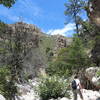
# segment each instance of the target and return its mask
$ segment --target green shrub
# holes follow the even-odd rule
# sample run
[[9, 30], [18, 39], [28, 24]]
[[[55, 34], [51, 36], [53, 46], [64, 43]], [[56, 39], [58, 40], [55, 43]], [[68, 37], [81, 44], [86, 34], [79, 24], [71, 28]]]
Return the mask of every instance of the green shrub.
[[100, 70], [95, 73], [97, 74], [95, 75], [100, 76]]
[[59, 97], [66, 97], [64, 96], [69, 97], [69, 94], [67, 86], [68, 86], [68, 83], [62, 79], [57, 78], [59, 77], [54, 76], [53, 77], [49, 77], [43, 78], [42, 79], [38, 87], [38, 93], [42, 100], [47, 100], [52, 98], [57, 99]]
[[46, 69], [46, 73], [51, 76], [56, 75], [61, 77], [68, 78], [69, 77], [71, 73], [66, 64], [66, 62], [62, 61], [53, 61], [52, 63], [51, 61]]
[[11, 72], [10, 74], [9, 66], [0, 66], [0, 94], [1, 94], [8, 100], [13, 100], [11, 99], [14, 93], [17, 92], [15, 84], [14, 85], [12, 81], [10, 81], [11, 77]]
[[71, 45], [67, 48], [63, 48], [59, 50], [61, 51], [59, 51], [57, 56], [54, 62], [53, 60], [47, 67], [46, 70], [47, 74], [51, 75], [49, 76], [56, 75], [57, 75], [61, 77], [64, 76], [65, 78], [68, 77], [75, 72], [77, 72], [82, 69], [86, 69], [88, 67], [86, 66], [91, 66], [92, 64], [91, 60], [88, 55], [85, 49], [82, 41], [79, 37], [75, 36], [74, 38], [73, 36], [73, 41]]
[[9, 71], [6, 67], [2, 66], [4, 67], [0, 67], [0, 93], [4, 96], [6, 97], [9, 93], [7, 90], [8, 85], [8, 81], [7, 81], [9, 78], [10, 71], [9, 73]]

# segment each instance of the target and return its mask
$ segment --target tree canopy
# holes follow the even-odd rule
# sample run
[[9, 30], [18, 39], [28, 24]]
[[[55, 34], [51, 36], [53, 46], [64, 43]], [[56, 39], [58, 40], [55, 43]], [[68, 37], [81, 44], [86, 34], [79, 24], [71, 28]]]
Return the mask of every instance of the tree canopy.
[[79, 33], [78, 22], [78, 18], [80, 17], [78, 17], [80, 12], [82, 11], [85, 5], [85, 2], [82, 0], [68, 0], [66, 4], [65, 2], [66, 11], [65, 9], [65, 15], [68, 16], [72, 17], [73, 21], [74, 21], [76, 26], [76, 30], [77, 34]]
[[0, 0], [0, 4], [2, 4], [7, 7], [9, 8], [12, 7], [12, 6], [15, 2], [17, 0]]

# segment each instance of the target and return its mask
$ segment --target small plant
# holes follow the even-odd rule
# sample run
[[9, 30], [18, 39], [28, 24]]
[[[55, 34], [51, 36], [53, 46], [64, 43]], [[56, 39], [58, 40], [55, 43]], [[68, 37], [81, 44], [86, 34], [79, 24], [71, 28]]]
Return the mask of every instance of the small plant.
[[3, 96], [7, 97], [5, 96], [8, 95], [8, 91], [5, 89], [7, 89], [8, 81], [7, 81], [9, 77], [9, 71], [6, 67], [2, 66], [4, 67], [0, 67], [0, 92]]
[[42, 78], [42, 79], [38, 87], [38, 93], [42, 100], [48, 100], [52, 98], [57, 99], [59, 97], [66, 97], [64, 96], [69, 97], [68, 88], [67, 89], [68, 83], [62, 79], [58, 78], [60, 77], [53, 76], [51, 77]]
[[15, 84], [12, 83], [14, 82], [10, 81], [11, 75], [11, 73], [9, 69], [9, 66], [0, 66], [0, 94], [1, 94], [8, 100], [14, 100], [12, 98], [13, 94], [17, 92]]
[[95, 75], [100, 76], [100, 70], [95, 73], [97, 74]]

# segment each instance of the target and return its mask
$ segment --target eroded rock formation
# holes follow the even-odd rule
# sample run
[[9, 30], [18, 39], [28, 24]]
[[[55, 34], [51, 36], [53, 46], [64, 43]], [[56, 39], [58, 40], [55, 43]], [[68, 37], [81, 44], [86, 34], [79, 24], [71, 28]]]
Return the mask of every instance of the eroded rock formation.
[[100, 89], [100, 75], [99, 77], [97, 73], [100, 71], [100, 69], [97, 67], [91, 67], [86, 69], [86, 73], [85, 74], [88, 79], [93, 83], [96, 88]]
[[68, 47], [72, 42], [72, 39], [71, 38], [67, 38], [61, 35], [57, 35], [55, 36], [56, 38], [55, 37], [56, 45], [54, 49], [54, 56], [57, 56], [57, 52], [58, 53], [60, 49]]

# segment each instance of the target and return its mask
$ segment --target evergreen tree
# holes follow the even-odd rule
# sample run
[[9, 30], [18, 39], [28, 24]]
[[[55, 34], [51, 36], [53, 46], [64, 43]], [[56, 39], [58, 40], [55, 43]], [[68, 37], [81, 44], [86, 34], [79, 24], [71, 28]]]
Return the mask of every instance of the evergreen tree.
[[79, 28], [78, 23], [79, 13], [84, 9], [85, 5], [85, 4], [84, 0], [68, 0], [66, 4], [65, 2], [66, 11], [65, 9], [65, 15], [68, 16], [72, 17], [72, 18], [75, 23], [76, 29], [76, 33], [79, 34]]
[[69, 49], [67, 53], [68, 53], [67, 56], [66, 60], [67, 58], [66, 62], [67, 60], [67, 66], [68, 64], [69, 68], [77, 70], [79, 70], [79, 69], [87, 67], [90, 63], [89, 62], [89, 57], [88, 57], [83, 44], [81, 39], [76, 36], [76, 37], [73, 38], [73, 42]]
[[68, 47], [66, 48], [62, 48], [59, 52], [56, 60], [51, 63], [50, 64], [47, 68], [46, 70], [49, 75], [53, 75], [57, 74], [59, 76], [63, 76], [67, 77], [72, 74], [74, 70], [75, 71], [77, 72], [81, 69], [85, 69], [87, 67], [91, 65], [91, 63], [90, 59], [87, 54], [82, 41], [78, 36], [75, 36], [73, 39], [73, 40], [72, 44]]
[[17, 0], [0, 0], [0, 4], [2, 4], [7, 7], [9, 8], [12, 7], [12, 6], [15, 2]]

